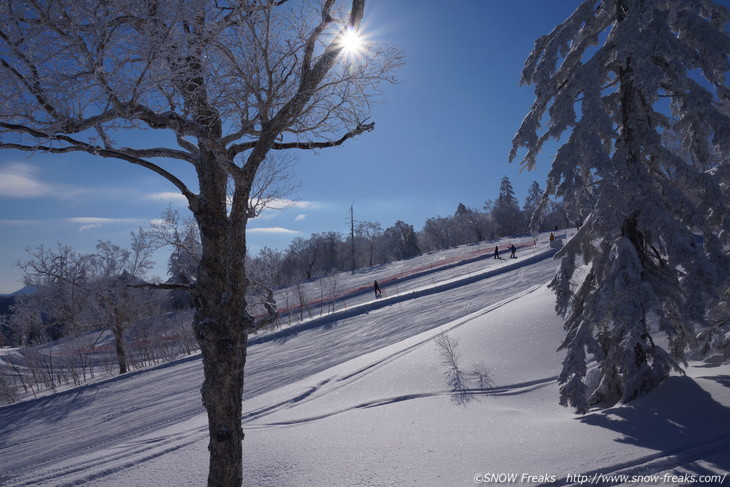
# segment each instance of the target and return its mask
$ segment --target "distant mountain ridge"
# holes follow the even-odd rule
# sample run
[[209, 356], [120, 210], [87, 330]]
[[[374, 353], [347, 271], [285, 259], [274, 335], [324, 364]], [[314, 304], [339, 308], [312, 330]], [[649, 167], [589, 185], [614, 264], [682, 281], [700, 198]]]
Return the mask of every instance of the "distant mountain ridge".
[[14, 292], [7, 294], [0, 294], [0, 297], [13, 297], [22, 295], [26, 295], [35, 293], [37, 289], [35, 286], [24, 286], [24, 287]]

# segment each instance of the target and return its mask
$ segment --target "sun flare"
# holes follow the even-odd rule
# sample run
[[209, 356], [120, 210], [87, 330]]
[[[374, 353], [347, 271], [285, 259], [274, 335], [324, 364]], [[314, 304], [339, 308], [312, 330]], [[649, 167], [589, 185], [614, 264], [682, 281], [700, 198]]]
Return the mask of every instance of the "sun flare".
[[365, 43], [361, 34], [355, 29], [348, 27], [342, 34], [339, 42], [345, 55], [349, 57], [359, 55], [364, 49]]

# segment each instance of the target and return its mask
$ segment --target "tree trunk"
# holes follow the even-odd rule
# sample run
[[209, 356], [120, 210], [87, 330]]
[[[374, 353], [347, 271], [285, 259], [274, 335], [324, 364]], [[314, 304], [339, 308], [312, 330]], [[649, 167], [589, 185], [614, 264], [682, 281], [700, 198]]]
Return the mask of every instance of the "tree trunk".
[[115, 339], [115, 348], [118, 362], [119, 372], [120, 375], [127, 373], [127, 367], [126, 352], [124, 347], [123, 336], [123, 328], [115, 325], [112, 329]]
[[204, 372], [204, 381], [201, 391], [203, 404], [208, 414], [210, 459], [208, 481], [208, 487], [239, 487], [242, 482], [242, 400], [248, 331], [253, 318], [247, 313], [245, 299], [247, 284], [244, 267], [246, 251], [245, 231], [247, 216], [244, 203], [249, 195], [234, 193], [230, 215], [227, 206], [227, 173], [211, 154], [199, 168], [198, 173], [202, 198], [197, 206], [192, 209], [200, 229], [202, 252], [194, 294], [195, 304], [194, 330], [201, 349]]
[[202, 352], [205, 379], [201, 390], [203, 404], [208, 414], [210, 460], [209, 464], [208, 487], [239, 487], [242, 483], [242, 443], [244, 435], [241, 423], [242, 411], [242, 400], [247, 341], [248, 337], [245, 324], [241, 318], [242, 312], [229, 305], [224, 305], [209, 310], [205, 305], [196, 312], [196, 329]]
[[[208, 104], [204, 76], [199, 75], [205, 40], [201, 38], [193, 55], [186, 60], [192, 74], [183, 90], [191, 95], [185, 99], [196, 114], [201, 126], [209, 127], [210, 140], [199, 142], [200, 155], [196, 167], [200, 195], [189, 202], [200, 231], [202, 253], [198, 269], [198, 278], [194, 288], [195, 309], [194, 328], [201, 350], [205, 377], [201, 391], [203, 403], [208, 415], [210, 459], [208, 481], [208, 487], [239, 487], [242, 483], [242, 402], [248, 333], [254, 320], [246, 311], [246, 292], [248, 284], [245, 274], [246, 238], [245, 232], [249, 213], [249, 198], [257, 170], [280, 135], [297, 120], [329, 70], [334, 65], [341, 48], [327, 48], [315, 63], [304, 71], [297, 93], [262, 127], [262, 132], [244, 164], [239, 167], [228, 157], [235, 157], [235, 153], [221, 149], [222, 122], [216, 110]], [[353, 0], [349, 26], [357, 28], [362, 18], [365, 0]], [[235, 187], [228, 199], [229, 182]], [[202, 25], [204, 17], [194, 19]], [[359, 131], [373, 126], [364, 124]], [[325, 13], [333, 6], [329, 1]], [[202, 27], [194, 32], [205, 32]]]

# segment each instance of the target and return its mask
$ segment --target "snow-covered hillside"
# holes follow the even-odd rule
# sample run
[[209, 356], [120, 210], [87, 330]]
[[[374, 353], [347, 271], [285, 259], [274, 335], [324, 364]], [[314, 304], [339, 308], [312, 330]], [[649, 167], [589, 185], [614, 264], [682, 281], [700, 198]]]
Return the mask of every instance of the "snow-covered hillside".
[[[387, 298], [375, 301], [369, 293], [343, 303], [337, 313], [254, 338], [250, 348], [244, 406], [246, 439], [244, 445], [245, 486], [422, 486], [579, 484], [583, 479], [601, 485], [730, 485], [724, 476], [730, 469], [730, 365], [693, 362], [686, 377], [673, 377], [651, 394], [628, 405], [578, 416], [557, 404], [556, 376], [561, 368], [561, 354], [554, 352], [563, 335], [562, 323], [553, 310], [553, 297], [545, 286], [557, 267], [545, 247], [520, 250], [517, 259], [500, 261], [489, 258], [423, 275], [416, 280], [386, 289]], [[199, 395], [202, 373], [199, 358], [192, 358], [0, 409], [0, 485], [203, 486], [207, 472], [207, 426]], [[444, 364], [433, 338], [443, 332], [457, 343], [458, 365], [466, 370], [479, 361], [491, 369], [492, 387], [455, 393], [446, 382]], [[369, 283], [372, 274], [353, 277]], [[424, 257], [436, 261], [444, 255]], [[382, 268], [383, 276], [395, 274]]]

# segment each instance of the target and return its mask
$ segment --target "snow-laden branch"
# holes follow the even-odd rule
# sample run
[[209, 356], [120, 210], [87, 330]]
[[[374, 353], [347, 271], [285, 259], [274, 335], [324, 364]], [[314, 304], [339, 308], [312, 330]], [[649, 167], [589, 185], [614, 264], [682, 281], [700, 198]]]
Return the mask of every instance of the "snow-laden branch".
[[146, 283], [128, 284], [127, 283], [126, 287], [133, 288], [150, 289], [169, 290], [179, 290], [188, 292], [192, 292], [195, 287], [195, 283], [186, 284], [170, 283]]

